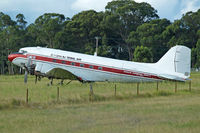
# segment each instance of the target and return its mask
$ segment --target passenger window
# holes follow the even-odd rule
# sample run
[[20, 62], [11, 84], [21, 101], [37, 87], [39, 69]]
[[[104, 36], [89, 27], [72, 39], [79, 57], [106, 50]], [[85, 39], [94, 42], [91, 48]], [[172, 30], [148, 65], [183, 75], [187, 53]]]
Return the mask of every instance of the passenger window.
[[80, 64], [80, 67], [84, 67], [84, 64]]
[[20, 49], [20, 53], [24, 54], [28, 52], [27, 51], [21, 50]]
[[62, 61], [62, 64], [66, 64], [66, 61]]
[[93, 69], [93, 66], [89, 66], [89, 68]]
[[102, 70], [102, 67], [98, 67], [99, 70]]
[[52, 61], [56, 63], [56, 59], [52, 59], [54, 60]]
[[73, 62], [70, 64], [74, 66], [76, 64]]

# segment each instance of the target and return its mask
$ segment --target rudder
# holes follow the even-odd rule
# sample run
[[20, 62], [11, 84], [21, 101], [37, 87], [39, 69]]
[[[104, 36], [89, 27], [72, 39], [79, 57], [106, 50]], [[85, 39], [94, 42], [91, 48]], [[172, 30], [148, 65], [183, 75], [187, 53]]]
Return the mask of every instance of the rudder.
[[177, 45], [179, 46], [175, 46], [170, 49], [156, 64], [156, 66], [160, 69], [161, 69], [166, 72], [171, 73], [178, 73], [182, 74], [187, 77], [191, 76], [190, 75], [191, 59], [191, 51], [188, 47]]

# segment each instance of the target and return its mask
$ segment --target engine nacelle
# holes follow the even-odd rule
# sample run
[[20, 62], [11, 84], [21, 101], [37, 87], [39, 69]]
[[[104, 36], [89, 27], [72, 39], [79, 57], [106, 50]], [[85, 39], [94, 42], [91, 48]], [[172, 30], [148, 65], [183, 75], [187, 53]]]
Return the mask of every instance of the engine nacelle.
[[30, 75], [34, 75], [35, 73], [35, 66], [36, 68], [35, 64], [32, 64], [29, 69], [29, 71]]
[[51, 64], [45, 63], [47, 64], [41, 63], [37, 63], [35, 69], [35, 75], [46, 76], [48, 77], [49, 76], [45, 74], [50, 71], [54, 68]]

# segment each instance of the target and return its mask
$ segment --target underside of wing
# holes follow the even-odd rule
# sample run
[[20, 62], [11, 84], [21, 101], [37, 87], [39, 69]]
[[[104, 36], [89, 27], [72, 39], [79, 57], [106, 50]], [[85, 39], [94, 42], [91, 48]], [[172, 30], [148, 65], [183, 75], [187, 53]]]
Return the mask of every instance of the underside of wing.
[[53, 68], [53, 69], [46, 73], [46, 76], [53, 78], [60, 79], [65, 79], [76, 80], [80, 78], [76, 76], [70, 72], [66, 70], [59, 68]]
[[60, 68], [56, 66], [51, 64], [47, 64], [41, 63], [40, 62], [36, 64], [35, 71], [35, 75], [47, 77], [49, 78], [64, 79], [77, 80], [77, 79], [82, 82], [82, 78], [81, 75], [79, 75], [77, 76], [74, 72], [74, 71], [67, 70], [63, 68]]

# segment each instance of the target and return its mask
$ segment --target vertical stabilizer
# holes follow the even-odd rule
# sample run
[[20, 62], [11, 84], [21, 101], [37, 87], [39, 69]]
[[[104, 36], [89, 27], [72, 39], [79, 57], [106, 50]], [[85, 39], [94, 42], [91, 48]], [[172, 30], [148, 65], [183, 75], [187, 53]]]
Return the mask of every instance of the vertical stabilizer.
[[190, 75], [191, 59], [191, 50], [188, 48], [184, 46], [174, 46], [156, 63], [156, 65], [159, 70], [163, 70], [164, 72], [171, 73], [177, 73], [182, 74], [186, 77], [189, 77]]

